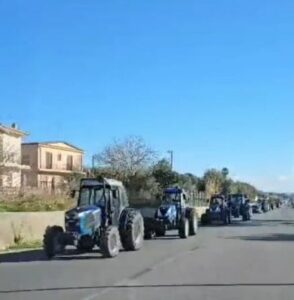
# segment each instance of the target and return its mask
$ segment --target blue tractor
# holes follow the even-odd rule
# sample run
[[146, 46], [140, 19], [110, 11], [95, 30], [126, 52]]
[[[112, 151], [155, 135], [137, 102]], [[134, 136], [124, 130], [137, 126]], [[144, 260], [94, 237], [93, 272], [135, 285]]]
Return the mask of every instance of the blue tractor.
[[124, 187], [121, 182], [111, 179], [100, 178], [100, 180], [91, 178], [81, 180], [77, 207], [70, 210], [65, 213], [65, 230], [60, 226], [53, 226], [47, 227], [44, 237], [43, 244], [44, 250], [48, 258], [52, 258], [56, 255], [63, 253], [67, 245], [75, 246], [79, 250], [85, 252], [89, 252], [96, 246], [100, 247], [101, 252], [104, 257], [114, 257], [118, 255], [121, 246], [128, 251], [134, 251], [139, 249], [143, 246], [144, 232], [144, 224], [142, 215], [137, 210], [128, 207], [128, 198]]
[[251, 209], [249, 204], [250, 200], [248, 199], [247, 195], [243, 194], [230, 194], [228, 198], [228, 201], [230, 205], [231, 211], [231, 215], [235, 218], [243, 217], [242, 218], [243, 221], [247, 221], [251, 219]]
[[206, 211], [201, 217], [201, 224], [204, 225], [210, 225], [214, 223], [220, 223], [224, 225], [230, 224], [231, 222], [230, 214], [230, 209], [228, 205], [227, 204], [225, 197], [222, 195], [213, 195], [210, 200], [209, 207]]
[[188, 238], [189, 235], [193, 236], [197, 234], [198, 224], [197, 216], [195, 208], [187, 206], [188, 197], [186, 193], [183, 189], [177, 188], [169, 188], [164, 191], [164, 193], [160, 207], [157, 209], [153, 218], [147, 217], [144, 218], [145, 230], [145, 238], [149, 239], [155, 236], [164, 236], [167, 230], [178, 230], [179, 237], [183, 239]]

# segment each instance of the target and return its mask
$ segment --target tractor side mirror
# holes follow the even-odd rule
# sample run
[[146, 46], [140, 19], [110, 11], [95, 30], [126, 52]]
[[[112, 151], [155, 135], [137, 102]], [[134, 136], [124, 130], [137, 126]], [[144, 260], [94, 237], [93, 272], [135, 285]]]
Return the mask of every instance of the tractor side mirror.
[[71, 198], [75, 198], [76, 192], [76, 190], [72, 190], [70, 193]]

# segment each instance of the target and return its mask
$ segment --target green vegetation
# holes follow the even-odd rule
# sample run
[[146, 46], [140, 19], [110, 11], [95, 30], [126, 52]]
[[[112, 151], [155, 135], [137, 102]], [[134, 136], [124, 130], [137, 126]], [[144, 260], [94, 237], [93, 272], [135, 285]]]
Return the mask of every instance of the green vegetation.
[[189, 193], [192, 200], [192, 204], [199, 206], [204, 205], [209, 197], [214, 194], [221, 193], [227, 194], [232, 193], [242, 193], [246, 194], [253, 200], [258, 193], [257, 189], [253, 186], [247, 183], [232, 180], [229, 176], [229, 168], [223, 168], [222, 170], [212, 169], [207, 170], [203, 176], [199, 177], [190, 173], [181, 174], [171, 169], [170, 162], [165, 159], [156, 160], [155, 152], [151, 148], [147, 146], [141, 138], [131, 136], [121, 141], [117, 141], [105, 147], [103, 151], [95, 156], [98, 165], [92, 170], [95, 177], [96, 176], [112, 177], [123, 181], [128, 191], [130, 201], [133, 206], [156, 205], [158, 202], [164, 188], [171, 186], [181, 186]]
[[23, 212], [46, 211], [56, 211], [65, 210], [70, 208], [74, 206], [74, 201], [68, 197], [64, 196], [60, 196], [43, 193], [38, 194], [36, 193], [25, 193], [14, 195], [7, 196], [0, 199], [0, 212]]
[[32, 241], [21, 241], [10, 246], [5, 250], [13, 250], [30, 249], [34, 249], [41, 248], [42, 246], [42, 241], [40, 240], [36, 240]]
[[[201, 178], [191, 173], [183, 174], [172, 170], [170, 162], [165, 159], [158, 160], [156, 156], [156, 152], [146, 145], [142, 138], [134, 136], [130, 136], [120, 141], [116, 140], [111, 144], [105, 147], [103, 151], [95, 155], [93, 160], [97, 163], [90, 171], [94, 177], [101, 177], [115, 178], [122, 181], [126, 187], [128, 192], [130, 203], [134, 206], [157, 205], [164, 189], [170, 186], [177, 186], [182, 187], [189, 193], [192, 205], [198, 206], [202, 206], [207, 204], [206, 200], [213, 194], [222, 193], [226, 194], [233, 193], [243, 193], [248, 195], [251, 199], [255, 199], [258, 192], [256, 188], [248, 183], [237, 181], [233, 181], [229, 176], [229, 168], [223, 168], [222, 170], [212, 169], [207, 170]], [[77, 173], [68, 176], [65, 185], [61, 187], [63, 195], [58, 195], [42, 192], [36, 193], [19, 193], [16, 195], [0, 198], [0, 212], [19, 212], [48, 211], [67, 210], [75, 205], [75, 200], [68, 197], [69, 190], [78, 188], [81, 175]]]

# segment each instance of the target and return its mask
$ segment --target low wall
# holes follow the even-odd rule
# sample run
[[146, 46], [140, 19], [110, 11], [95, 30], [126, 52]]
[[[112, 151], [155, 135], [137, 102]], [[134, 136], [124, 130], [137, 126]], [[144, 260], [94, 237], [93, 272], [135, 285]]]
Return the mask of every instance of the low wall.
[[0, 251], [6, 248], [9, 246], [14, 244], [14, 237], [19, 236], [24, 240], [28, 241], [33, 240], [38, 240], [42, 239], [46, 228], [49, 225], [57, 225], [64, 226], [64, 211], [58, 211], [56, 212], [32, 212], [0, 213]]
[[[57, 225], [64, 226], [64, 211], [58, 211], [56, 212], [32, 212], [0, 213], [0, 250], [4, 250], [9, 246], [14, 244], [14, 239], [17, 235], [26, 241], [35, 240], [39, 240], [43, 239], [43, 235], [47, 226]], [[142, 208], [140, 210], [145, 217], [153, 217], [155, 212], [155, 208]], [[207, 207], [198, 207], [194, 209], [196, 209], [199, 220], [201, 216], [205, 211]]]

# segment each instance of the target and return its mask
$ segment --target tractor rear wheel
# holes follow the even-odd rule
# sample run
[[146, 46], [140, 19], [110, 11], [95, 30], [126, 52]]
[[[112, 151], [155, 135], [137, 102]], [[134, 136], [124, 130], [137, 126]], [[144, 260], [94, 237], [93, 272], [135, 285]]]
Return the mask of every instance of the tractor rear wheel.
[[198, 228], [198, 222], [196, 213], [194, 209], [193, 208], [190, 212], [189, 221], [189, 235], [191, 236], [195, 236], [197, 234]]
[[144, 234], [144, 223], [142, 215], [137, 211], [135, 210], [130, 210], [126, 211], [126, 222], [125, 226], [122, 225], [120, 229], [120, 235], [121, 241], [123, 248], [127, 251], [134, 251], [138, 250], [143, 246]]
[[43, 248], [48, 259], [52, 259], [56, 254], [60, 254], [64, 251], [65, 247], [65, 246], [62, 242], [62, 236], [64, 232], [62, 227], [60, 226], [48, 226], [46, 229], [43, 240]]
[[109, 226], [103, 233], [101, 237], [100, 245], [100, 249], [102, 253], [103, 256], [106, 257], [111, 258], [117, 256], [119, 253], [120, 244], [120, 240], [119, 233], [117, 227], [111, 226]]
[[187, 239], [189, 235], [189, 220], [185, 217], [180, 220], [179, 229], [179, 237], [183, 239]]

